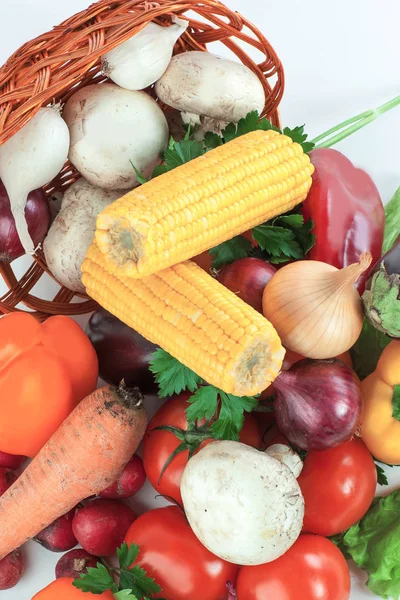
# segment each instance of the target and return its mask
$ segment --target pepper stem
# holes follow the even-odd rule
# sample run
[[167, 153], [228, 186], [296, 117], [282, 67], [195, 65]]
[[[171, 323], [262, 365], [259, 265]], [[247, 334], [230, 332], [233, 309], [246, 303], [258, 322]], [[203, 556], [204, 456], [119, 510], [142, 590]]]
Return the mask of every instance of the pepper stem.
[[352, 134], [375, 120], [383, 114], [400, 104], [400, 96], [396, 96], [396, 97], [380, 106], [376, 108], [365, 111], [353, 117], [342, 122], [314, 138], [311, 142], [315, 144], [315, 148], [327, 148], [331, 147]]

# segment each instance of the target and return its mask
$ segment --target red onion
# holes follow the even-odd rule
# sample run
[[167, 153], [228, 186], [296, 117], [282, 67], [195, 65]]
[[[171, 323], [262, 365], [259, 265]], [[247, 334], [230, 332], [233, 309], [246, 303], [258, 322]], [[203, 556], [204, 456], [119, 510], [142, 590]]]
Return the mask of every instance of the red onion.
[[297, 363], [288, 371], [282, 371], [273, 384], [276, 391], [275, 414], [279, 429], [295, 447], [305, 450], [321, 450], [335, 446], [351, 438], [360, 425], [362, 404], [361, 397], [360, 382], [356, 375], [350, 367], [335, 358], [327, 360], [303, 360]]
[[[5, 187], [0, 180], [0, 261], [11, 262], [16, 259], [25, 254], [16, 229], [14, 218], [11, 211], [10, 202]], [[43, 191], [41, 189], [30, 192], [25, 208], [25, 216], [28, 226], [28, 230], [35, 247], [42, 242], [50, 226], [50, 210], [47, 198]]]

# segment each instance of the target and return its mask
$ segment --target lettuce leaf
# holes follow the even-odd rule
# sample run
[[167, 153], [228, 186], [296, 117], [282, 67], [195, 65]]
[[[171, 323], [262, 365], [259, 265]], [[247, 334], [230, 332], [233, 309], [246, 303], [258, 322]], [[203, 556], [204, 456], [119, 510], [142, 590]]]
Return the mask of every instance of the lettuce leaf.
[[392, 598], [396, 600], [400, 599], [400, 488], [384, 498], [375, 498], [366, 516], [353, 526], [346, 533], [331, 539], [339, 546], [346, 558], [352, 558], [359, 567], [367, 571], [368, 575], [367, 587], [374, 593], [385, 599]]

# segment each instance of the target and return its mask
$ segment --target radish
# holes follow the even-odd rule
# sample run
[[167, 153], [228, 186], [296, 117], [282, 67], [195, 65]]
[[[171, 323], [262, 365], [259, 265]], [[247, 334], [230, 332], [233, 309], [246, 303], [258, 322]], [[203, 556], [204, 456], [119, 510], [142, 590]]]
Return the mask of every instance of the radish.
[[125, 90], [113, 84], [90, 85], [79, 90], [66, 103], [63, 116], [70, 130], [71, 142], [69, 157], [76, 169], [93, 185], [107, 190], [130, 189], [138, 184], [133, 166], [146, 178], [150, 177], [154, 168], [161, 160], [160, 153], [166, 148], [168, 141], [168, 125], [163, 113], [156, 102], [144, 92]]
[[194, 532], [203, 545], [220, 558], [236, 564], [245, 565], [257, 565], [273, 561], [287, 551], [296, 540], [301, 531], [304, 513], [304, 501], [300, 488], [294, 475], [286, 465], [269, 455], [238, 442], [228, 441], [218, 441], [206, 446], [190, 459], [183, 473], [181, 484], [181, 491], [185, 513]]

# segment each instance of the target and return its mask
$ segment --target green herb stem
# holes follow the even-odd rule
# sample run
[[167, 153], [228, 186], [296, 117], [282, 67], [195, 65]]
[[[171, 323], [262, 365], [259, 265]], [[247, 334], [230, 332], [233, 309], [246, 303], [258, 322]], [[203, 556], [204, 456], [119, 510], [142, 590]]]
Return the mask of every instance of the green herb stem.
[[314, 138], [311, 142], [315, 144], [315, 148], [329, 148], [375, 120], [383, 114], [400, 104], [400, 96], [396, 96], [396, 97], [380, 106], [376, 108], [365, 111], [353, 117], [342, 122]]

